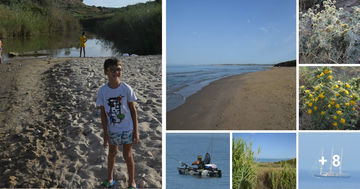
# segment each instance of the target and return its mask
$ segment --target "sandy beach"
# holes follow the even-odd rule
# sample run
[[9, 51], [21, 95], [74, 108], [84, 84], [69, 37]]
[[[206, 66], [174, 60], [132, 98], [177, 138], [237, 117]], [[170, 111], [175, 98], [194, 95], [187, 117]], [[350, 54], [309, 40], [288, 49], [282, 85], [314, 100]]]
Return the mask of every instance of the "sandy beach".
[[226, 130], [230, 129], [239, 130], [292, 130], [296, 129], [296, 67], [282, 67], [280, 68], [273, 68], [269, 70], [232, 76], [219, 80], [213, 82], [195, 94], [189, 97], [184, 104], [167, 113], [167, 123], [166, 125], [168, 130]]
[[[103, 72], [103, 63], [106, 58], [35, 58], [13, 60], [5, 64], [0, 64], [0, 145], [1, 149], [0, 158], [0, 187], [16, 187], [27, 188], [31, 187], [90, 188], [98, 188], [107, 175], [107, 150], [103, 146], [103, 134], [100, 117], [100, 112], [95, 103], [98, 89], [106, 83], [106, 77]], [[140, 143], [133, 146], [135, 165], [135, 180], [140, 188], [161, 188], [162, 166], [161, 119], [161, 55], [157, 56], [147, 56], [119, 57], [123, 64], [123, 81], [132, 86], [138, 98], [136, 105], [139, 118]], [[116, 188], [127, 188], [127, 172], [126, 165], [122, 157], [121, 149], [119, 149], [114, 172], [117, 181]]]

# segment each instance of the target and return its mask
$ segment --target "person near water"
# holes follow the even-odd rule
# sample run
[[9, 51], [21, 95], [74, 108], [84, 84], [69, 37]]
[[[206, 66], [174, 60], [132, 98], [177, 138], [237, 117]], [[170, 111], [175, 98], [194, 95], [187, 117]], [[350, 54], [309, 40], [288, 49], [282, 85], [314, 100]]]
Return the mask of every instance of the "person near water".
[[109, 143], [108, 162], [108, 179], [103, 182], [103, 186], [110, 187], [114, 185], [116, 181], [113, 175], [114, 170], [115, 158], [118, 150], [118, 146], [122, 146], [124, 158], [127, 166], [128, 176], [128, 189], [136, 188], [135, 177], [135, 165], [132, 152], [132, 144], [137, 144], [139, 141], [137, 114], [135, 107], [135, 102], [137, 98], [132, 88], [124, 82], [120, 80], [123, 68], [121, 62], [116, 58], [111, 58], [104, 61], [104, 72], [108, 79], [108, 83], [103, 86], [99, 89], [96, 104], [100, 107], [101, 113], [101, 121], [104, 133], [104, 147], [106, 148]]
[[85, 32], [83, 32], [81, 37], [80, 38], [80, 58], [82, 54], [82, 50], [83, 50], [84, 58], [85, 56], [85, 50], [87, 38], [85, 35]]
[[204, 161], [202, 161], [202, 157], [203, 156], [199, 155], [198, 155], [197, 159], [198, 157], [197, 162], [196, 160], [193, 164], [192, 162], [192, 165], [197, 165], [199, 169], [204, 169], [205, 167]]
[[2, 41], [0, 39], [0, 65], [2, 62]]

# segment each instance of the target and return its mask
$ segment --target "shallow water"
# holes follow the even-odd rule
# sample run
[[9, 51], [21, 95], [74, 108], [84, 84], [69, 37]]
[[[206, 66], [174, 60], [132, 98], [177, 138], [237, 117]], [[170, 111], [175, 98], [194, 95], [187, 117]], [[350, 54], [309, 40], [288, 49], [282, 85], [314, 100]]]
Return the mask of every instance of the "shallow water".
[[[80, 55], [79, 40], [80, 36], [72, 34], [70, 35], [56, 35], [52, 36], [46, 35], [38, 36], [26, 39], [12, 38], [3, 39], [3, 51], [2, 56], [4, 61], [12, 59], [8, 57], [8, 52], [15, 52], [19, 53], [26, 52], [32, 52], [36, 51], [39, 53], [45, 53], [52, 57], [79, 57]], [[111, 41], [105, 40], [100, 37], [92, 35], [89, 35], [86, 44], [86, 57], [102, 57], [117, 56], [122, 54], [126, 54], [126, 52], [123, 52], [119, 49], [115, 48], [114, 44]], [[14, 57], [17, 58], [23, 58], [21, 57]]]
[[187, 66], [167, 66], [167, 89], [167, 93], [166, 110], [169, 111], [179, 106], [185, 102], [186, 98], [190, 96], [200, 90], [211, 82], [228, 76], [247, 73], [252, 72], [261, 71], [272, 65], [189, 65]]
[[[168, 132], [166, 139], [166, 177], [166, 188], [172, 189], [173, 188], [230, 188], [230, 143], [229, 134], [169, 134]], [[177, 168], [180, 166], [179, 161], [189, 164], [197, 160], [197, 155], [204, 156], [207, 151], [211, 154], [211, 162], [216, 164], [221, 171], [222, 169], [222, 178], [207, 178], [188, 175], [179, 175]]]

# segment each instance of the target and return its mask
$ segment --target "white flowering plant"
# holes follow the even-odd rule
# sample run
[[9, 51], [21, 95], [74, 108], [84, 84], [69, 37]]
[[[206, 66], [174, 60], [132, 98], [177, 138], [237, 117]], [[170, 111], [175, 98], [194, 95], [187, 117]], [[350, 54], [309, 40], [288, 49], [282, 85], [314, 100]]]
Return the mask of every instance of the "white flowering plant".
[[[302, 117], [307, 117], [310, 121], [311, 126], [307, 128], [317, 129], [334, 130], [360, 129], [358, 122], [359, 118], [358, 106], [360, 99], [359, 95], [360, 77], [354, 77], [347, 80], [343, 77], [334, 78], [336, 74], [335, 75], [330, 67], [324, 67], [312, 69], [307, 69], [302, 67], [300, 73], [300, 105], [300, 110]], [[305, 125], [301, 125], [302, 129], [304, 129]]]
[[317, 4], [313, 8], [309, 8], [306, 12], [300, 12], [299, 15], [300, 19], [299, 26], [299, 49], [300, 63], [330, 63], [335, 64], [344, 63], [348, 63], [352, 64], [360, 62], [360, 8], [356, 6], [352, 7], [353, 11], [351, 12], [346, 11], [342, 8], [336, 8], [335, 4], [336, 0], [326, 0], [322, 2], [323, 7]]

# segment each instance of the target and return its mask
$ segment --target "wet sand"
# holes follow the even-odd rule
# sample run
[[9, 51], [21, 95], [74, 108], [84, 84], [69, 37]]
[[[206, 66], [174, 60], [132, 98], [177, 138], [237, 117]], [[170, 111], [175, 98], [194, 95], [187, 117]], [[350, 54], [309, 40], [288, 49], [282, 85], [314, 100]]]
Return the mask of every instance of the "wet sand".
[[184, 104], [167, 113], [167, 122], [166, 126], [168, 130], [230, 130], [292, 130], [296, 129], [296, 67], [283, 67], [281, 68], [273, 68], [270, 70], [250, 73], [232, 76], [219, 80], [213, 82], [195, 94], [189, 97]]
[[[17, 187], [26, 188], [33, 187], [98, 188], [107, 175], [107, 151], [103, 146], [103, 134], [100, 117], [100, 111], [95, 104], [98, 88], [106, 83], [106, 77], [103, 72], [103, 63], [106, 58], [40, 58], [38, 59], [19, 59], [0, 65], [0, 133], [0, 173], [0, 187]], [[161, 56], [138, 56], [134, 57], [120, 57], [124, 68], [122, 80], [132, 86], [138, 98], [136, 105], [139, 120], [140, 143], [133, 146], [133, 152], [135, 163], [135, 177], [138, 187], [161, 188], [162, 153], [161, 98]], [[121, 153], [118, 153], [114, 173], [117, 180], [116, 188], [127, 188], [127, 169]]]

